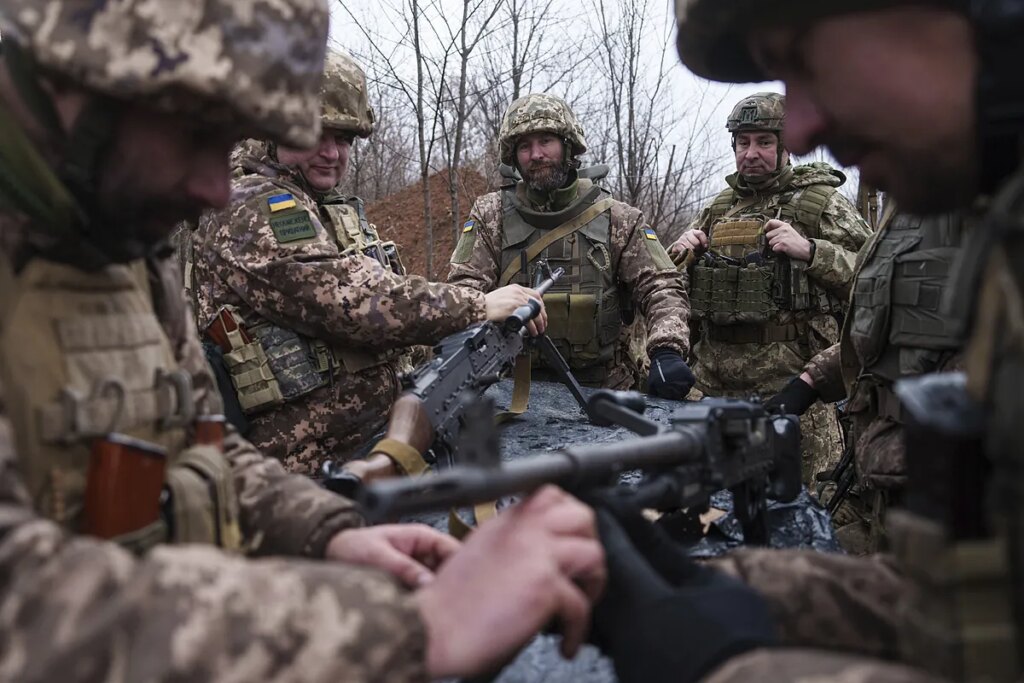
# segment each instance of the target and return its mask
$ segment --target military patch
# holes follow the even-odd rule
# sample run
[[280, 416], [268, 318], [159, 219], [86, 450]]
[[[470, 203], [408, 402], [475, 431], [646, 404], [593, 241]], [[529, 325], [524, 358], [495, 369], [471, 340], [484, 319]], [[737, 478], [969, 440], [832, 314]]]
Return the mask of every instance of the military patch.
[[296, 207], [296, 202], [292, 194], [288, 193], [278, 195], [272, 196], [268, 198], [268, 205], [271, 213], [274, 213]]
[[644, 242], [647, 246], [648, 251], [656, 268], [660, 270], [664, 270], [668, 269], [675, 270], [675, 266], [670, 257], [658, 238], [658, 236], [652, 228], [648, 227], [643, 229], [643, 233], [645, 238]]
[[472, 256], [475, 245], [476, 233], [473, 229], [474, 225], [473, 221], [466, 222], [466, 224], [450, 260], [451, 264], [460, 264], [468, 262]]
[[271, 216], [270, 225], [279, 243], [288, 243], [305, 239], [311, 239], [316, 237], [316, 231], [308, 211], [301, 209], [276, 216]]

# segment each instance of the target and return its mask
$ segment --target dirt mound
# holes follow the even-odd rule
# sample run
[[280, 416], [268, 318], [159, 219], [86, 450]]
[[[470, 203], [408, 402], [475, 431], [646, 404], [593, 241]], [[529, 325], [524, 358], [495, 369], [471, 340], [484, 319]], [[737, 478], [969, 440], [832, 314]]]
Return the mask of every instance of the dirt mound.
[[[399, 246], [403, 262], [409, 272], [423, 276], [427, 276], [427, 232], [424, 224], [422, 182], [417, 182], [393, 194], [368, 204], [366, 210], [369, 221], [375, 224], [382, 239], [395, 241]], [[454, 247], [454, 232], [448, 183], [449, 172], [445, 169], [428, 177], [433, 229], [433, 280], [442, 281], [447, 277], [449, 259]], [[458, 171], [460, 207], [459, 227], [465, 222], [476, 197], [494, 189], [485, 177], [470, 168]]]

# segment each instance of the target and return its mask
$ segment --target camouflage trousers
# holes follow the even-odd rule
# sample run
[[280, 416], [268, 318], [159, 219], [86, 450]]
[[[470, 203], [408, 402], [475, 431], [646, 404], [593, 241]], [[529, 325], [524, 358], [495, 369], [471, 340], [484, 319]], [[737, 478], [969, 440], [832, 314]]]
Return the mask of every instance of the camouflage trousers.
[[751, 681], [882, 683], [939, 683], [943, 681], [915, 668], [897, 663], [900, 654], [898, 605], [909, 584], [886, 556], [855, 558], [842, 555], [796, 550], [739, 550], [707, 563], [746, 582], [766, 598], [779, 626], [780, 648], [752, 651], [728, 661], [703, 680], [707, 683], [737, 683]]

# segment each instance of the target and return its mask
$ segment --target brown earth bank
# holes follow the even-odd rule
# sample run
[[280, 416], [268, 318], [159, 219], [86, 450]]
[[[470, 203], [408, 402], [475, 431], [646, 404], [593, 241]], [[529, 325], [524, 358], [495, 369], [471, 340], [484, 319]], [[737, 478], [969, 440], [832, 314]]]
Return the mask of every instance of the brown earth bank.
[[[427, 277], [427, 231], [424, 223], [422, 182], [417, 182], [393, 194], [368, 204], [366, 210], [369, 221], [375, 225], [382, 239], [395, 241], [399, 246], [401, 257], [408, 272]], [[447, 277], [449, 259], [454, 247], [455, 230], [451, 216], [451, 204], [448, 181], [450, 173], [445, 169], [432, 174], [427, 181], [430, 195], [433, 230], [433, 271], [430, 277], [435, 281], [443, 281]], [[485, 177], [473, 169], [457, 171], [460, 207], [459, 227], [465, 222], [476, 197], [494, 189]]]

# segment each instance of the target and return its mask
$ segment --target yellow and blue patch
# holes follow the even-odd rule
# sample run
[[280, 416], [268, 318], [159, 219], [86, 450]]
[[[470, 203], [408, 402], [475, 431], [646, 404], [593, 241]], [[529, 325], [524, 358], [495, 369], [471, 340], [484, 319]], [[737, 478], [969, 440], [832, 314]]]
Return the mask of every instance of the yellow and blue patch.
[[473, 220], [465, 222], [462, 233], [468, 233], [473, 231], [475, 224]]
[[273, 213], [296, 207], [296, 202], [292, 194], [288, 193], [278, 195], [272, 196], [267, 199], [270, 212]]
[[655, 232], [652, 228], [648, 227], [644, 228], [643, 232], [646, 238], [650, 240], [657, 240], [658, 238]]

